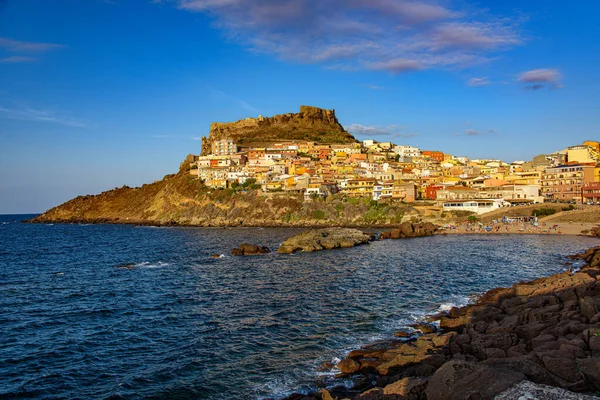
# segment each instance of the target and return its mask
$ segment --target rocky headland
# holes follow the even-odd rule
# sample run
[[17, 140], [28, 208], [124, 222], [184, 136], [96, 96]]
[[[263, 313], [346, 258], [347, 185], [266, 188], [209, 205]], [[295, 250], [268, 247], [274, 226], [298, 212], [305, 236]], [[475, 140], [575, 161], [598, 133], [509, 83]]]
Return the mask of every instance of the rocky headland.
[[211, 124], [208, 137], [202, 137], [202, 155], [209, 155], [213, 141], [225, 139], [233, 139], [240, 147], [257, 146], [266, 146], [270, 143], [281, 141], [304, 140], [319, 143], [349, 143], [356, 142], [355, 138], [342, 127], [335, 114], [335, 110], [329, 110], [311, 106], [300, 106], [300, 113], [288, 113], [267, 117], [249, 118], [229, 123], [216, 122]]
[[[293, 394], [287, 400], [340, 399], [425, 399], [429, 400], [456, 399], [501, 399], [520, 398], [519, 393], [528, 390], [541, 393], [549, 393], [547, 398], [584, 398], [569, 392], [593, 394], [600, 391], [600, 246], [573, 257], [584, 261], [585, 265], [577, 272], [568, 271], [532, 281], [518, 283], [509, 288], [494, 289], [484, 294], [473, 304], [431, 317], [429, 321], [439, 321], [439, 332], [416, 335], [405, 334], [406, 338], [378, 342], [352, 352], [338, 364], [339, 376], [352, 379], [356, 384], [350, 389], [342, 386], [310, 395]], [[547, 386], [565, 389], [555, 391]]]
[[166, 176], [161, 180], [134, 188], [125, 186], [94, 195], [79, 196], [34, 218], [29, 222], [42, 223], [96, 223], [174, 226], [234, 227], [241, 226], [264, 227], [329, 227], [334, 226], [357, 227], [395, 227], [403, 221], [421, 218], [418, 212], [413, 206], [399, 203], [389, 204], [376, 204], [368, 198], [357, 199], [332, 196], [325, 200], [305, 201], [302, 194], [296, 195], [285, 193], [265, 193], [258, 189], [239, 191], [231, 189], [210, 189], [189, 172], [193, 156], [189, 156], [181, 165], [178, 173]]

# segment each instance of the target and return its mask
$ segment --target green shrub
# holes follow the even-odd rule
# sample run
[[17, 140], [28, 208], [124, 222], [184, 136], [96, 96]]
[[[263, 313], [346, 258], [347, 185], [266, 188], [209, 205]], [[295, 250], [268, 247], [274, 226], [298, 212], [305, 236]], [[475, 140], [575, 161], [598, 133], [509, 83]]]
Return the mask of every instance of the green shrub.
[[314, 210], [313, 212], [312, 210], [312, 215], [313, 219], [315, 219], [320, 220], [325, 219], [326, 216], [324, 211], [322, 210]]
[[557, 212], [555, 209], [551, 208], [546, 208], [542, 207], [542, 208], [533, 210], [532, 215], [539, 217], [543, 217], [555, 214]]
[[563, 207], [562, 210], [563, 211], [567, 211], [574, 210], [575, 208], [572, 204], [567, 207]]
[[478, 222], [479, 220], [479, 218], [473, 215], [472, 215], [467, 218], [467, 220], [470, 222]]
[[351, 204], [356, 205], [360, 204], [361, 200], [360, 198], [356, 197], [350, 197], [352, 198], [347, 198], [346, 201], [347, 202]]

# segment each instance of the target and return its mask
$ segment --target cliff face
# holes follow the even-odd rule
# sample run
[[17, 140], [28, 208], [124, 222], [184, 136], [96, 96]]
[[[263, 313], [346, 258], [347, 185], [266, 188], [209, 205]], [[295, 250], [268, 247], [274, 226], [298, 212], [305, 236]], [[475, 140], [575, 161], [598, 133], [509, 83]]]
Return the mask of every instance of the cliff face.
[[215, 141], [225, 139], [232, 139], [240, 146], [256, 145], [260, 146], [277, 141], [294, 140], [305, 140], [320, 143], [347, 143], [356, 142], [355, 138], [343, 128], [336, 118], [334, 110], [327, 110], [309, 106], [300, 106], [300, 113], [291, 113], [276, 115], [272, 117], [260, 117], [255, 119], [251, 118], [230, 123], [222, 123], [216, 122], [211, 124], [209, 137], [202, 137], [202, 155], [208, 155], [211, 151], [211, 144]]

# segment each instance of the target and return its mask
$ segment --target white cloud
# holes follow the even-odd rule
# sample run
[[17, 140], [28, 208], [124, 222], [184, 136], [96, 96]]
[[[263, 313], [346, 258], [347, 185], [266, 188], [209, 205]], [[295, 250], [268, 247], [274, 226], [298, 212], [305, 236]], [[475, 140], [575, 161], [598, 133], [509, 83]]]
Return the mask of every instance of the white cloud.
[[397, 125], [377, 126], [378, 125], [371, 126], [367, 126], [360, 124], [352, 124], [344, 127], [347, 131], [353, 134], [369, 138], [376, 137], [384, 136], [388, 136], [391, 138], [406, 138], [413, 137], [418, 135], [414, 133], [405, 131], [405, 127], [402, 127]]
[[213, 19], [216, 27], [226, 32], [231, 40], [244, 44], [254, 51], [272, 54], [283, 59], [304, 63], [318, 63], [330, 68], [355, 70], [362, 69], [381, 70], [397, 73], [433, 68], [462, 67], [490, 61], [492, 52], [495, 58], [498, 52], [521, 44], [523, 40], [516, 23], [508, 19], [496, 18], [467, 5], [461, 10], [451, 4], [464, 4], [457, 0], [272, 0], [171, 0], [182, 10], [205, 13]]
[[533, 90], [538, 90], [548, 86], [552, 88], [562, 88], [563, 86], [561, 82], [562, 78], [562, 74], [556, 69], [548, 69], [544, 68], [542, 69], [538, 69], [526, 71], [519, 74], [518, 79], [519, 82], [528, 84], [524, 89]]
[[466, 85], [474, 87], [486, 86], [491, 84], [491, 83], [487, 77], [474, 77], [465, 82]]

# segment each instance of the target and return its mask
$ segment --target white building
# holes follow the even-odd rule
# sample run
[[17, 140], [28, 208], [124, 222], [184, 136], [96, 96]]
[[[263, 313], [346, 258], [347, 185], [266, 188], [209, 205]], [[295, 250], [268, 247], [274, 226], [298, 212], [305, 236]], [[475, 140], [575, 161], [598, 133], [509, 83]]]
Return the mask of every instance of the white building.
[[473, 212], [477, 214], [482, 214], [504, 207], [509, 206], [510, 204], [501, 199], [474, 199], [472, 200], [450, 200], [443, 203], [442, 207], [444, 211], [466, 211]]
[[421, 156], [421, 151], [419, 148], [407, 145], [399, 145], [392, 147], [392, 151], [399, 155], [400, 157], [405, 158], [409, 157], [412, 158], [417, 158]]

